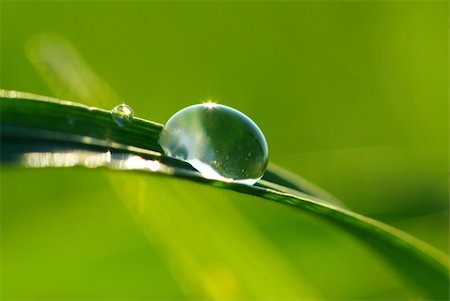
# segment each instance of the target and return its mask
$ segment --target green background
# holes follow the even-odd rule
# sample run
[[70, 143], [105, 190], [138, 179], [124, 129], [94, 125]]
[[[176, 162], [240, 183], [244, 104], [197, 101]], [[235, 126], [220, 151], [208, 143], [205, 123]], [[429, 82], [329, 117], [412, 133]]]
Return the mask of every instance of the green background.
[[[95, 93], [57, 89], [48, 76], [43, 80], [30, 61], [33, 42], [44, 34], [56, 40], [63, 39], [85, 59], [79, 66], [87, 66], [112, 87], [119, 99], [132, 106], [137, 116], [163, 123], [175, 112], [191, 104], [211, 100], [231, 106], [250, 116], [262, 129], [269, 144], [270, 160], [320, 185], [353, 210], [386, 222], [418, 237], [447, 253], [449, 249], [448, 210], [448, 2], [371, 1], [205, 2], [120, 1], [114, 2], [2, 1], [1, 6], [1, 88], [61, 97], [110, 109], [117, 101]], [[403, 282], [391, 268], [356, 239], [317, 218], [235, 193], [173, 179], [81, 170], [19, 170], [2, 167], [2, 293], [4, 298], [114, 299], [249, 298], [395, 299], [416, 298], [419, 293]], [[63, 59], [58, 66], [67, 73], [73, 88], [82, 80], [71, 75]], [[151, 204], [149, 211], [136, 215], [136, 199]]]

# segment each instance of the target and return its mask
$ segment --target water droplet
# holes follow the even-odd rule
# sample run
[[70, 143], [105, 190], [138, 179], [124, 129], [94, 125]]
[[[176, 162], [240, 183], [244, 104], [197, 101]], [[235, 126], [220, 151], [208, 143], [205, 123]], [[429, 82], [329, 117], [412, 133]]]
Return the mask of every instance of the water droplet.
[[268, 164], [268, 148], [264, 135], [255, 123], [248, 117], [235, 109], [222, 105], [209, 103], [190, 106], [178, 112], [170, 118], [162, 130], [159, 141], [166, 155], [186, 161], [199, 171], [203, 176], [207, 178], [238, 182], [252, 185], [261, 178]]
[[122, 127], [131, 124], [133, 119], [134, 113], [131, 107], [125, 104], [120, 104], [116, 106], [111, 110], [111, 115], [116, 124]]

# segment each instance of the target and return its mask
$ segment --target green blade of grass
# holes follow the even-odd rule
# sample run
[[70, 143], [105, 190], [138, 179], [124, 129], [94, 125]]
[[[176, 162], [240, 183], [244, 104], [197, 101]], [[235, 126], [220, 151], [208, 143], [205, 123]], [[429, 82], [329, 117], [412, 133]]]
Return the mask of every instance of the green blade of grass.
[[[153, 171], [146, 166], [132, 168], [142, 172], [178, 177], [201, 183], [235, 191], [301, 209], [317, 216], [349, 232], [375, 250], [389, 262], [394, 269], [426, 293], [427, 297], [442, 300], [448, 299], [449, 277], [448, 257], [444, 254], [425, 243], [401, 231], [380, 222], [323, 201], [318, 198], [288, 192], [294, 187], [286, 187], [282, 184], [291, 182], [281, 175], [276, 175], [283, 180], [278, 182], [274, 188], [227, 183], [205, 179], [187, 166], [176, 160], [161, 163], [168, 167]], [[160, 149], [157, 142], [161, 125], [137, 118], [127, 127], [118, 127], [112, 120], [108, 111], [67, 102], [13, 92], [1, 91], [1, 110], [2, 142], [8, 142], [15, 137], [23, 147], [21, 151], [33, 143], [27, 143], [27, 139], [33, 138], [39, 140], [51, 141], [56, 149], [69, 142], [96, 151], [100, 153], [108, 149], [119, 150], [126, 154], [134, 154], [144, 160], [161, 160]], [[87, 155], [77, 151], [74, 145], [70, 145], [72, 158]], [[111, 165], [109, 160], [99, 166], [123, 169], [120, 164]], [[87, 165], [84, 156], [79, 165]], [[45, 166], [59, 166], [50, 161]], [[6, 155], [2, 152], [2, 158]], [[265, 186], [271, 186], [270, 182]]]

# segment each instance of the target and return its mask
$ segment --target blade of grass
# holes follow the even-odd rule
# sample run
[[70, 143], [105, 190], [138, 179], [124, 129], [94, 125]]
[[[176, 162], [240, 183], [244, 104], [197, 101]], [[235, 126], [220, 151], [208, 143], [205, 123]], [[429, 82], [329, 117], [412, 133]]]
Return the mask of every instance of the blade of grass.
[[[295, 207], [304, 210], [320, 217], [351, 233], [371, 247], [392, 264], [393, 268], [420, 288], [431, 298], [442, 300], [448, 299], [449, 275], [448, 259], [446, 255], [425, 243], [397, 229], [377, 221], [345, 209], [318, 200], [305, 195], [301, 196], [269, 188], [212, 181], [201, 177], [190, 169], [184, 168], [180, 165], [165, 169], [158, 169], [156, 173], [184, 178], [197, 182], [228, 189]], [[47, 101], [26, 99], [16, 98], [18, 94], [13, 95], [9, 92], [2, 92], [1, 102], [2, 132], [2, 140], [4, 135], [4, 128], [33, 128], [37, 127], [41, 130], [66, 134], [76, 134], [81, 136], [95, 133], [95, 138], [102, 141], [111, 142], [117, 138], [120, 143], [130, 142], [131, 145], [139, 146], [143, 142], [138, 139], [134, 144], [127, 140], [132, 138], [120, 138], [118, 133], [113, 130], [107, 130], [109, 125], [114, 126], [110, 119], [107, 111], [84, 107], [66, 102]], [[64, 125], [70, 117], [73, 109], [80, 116], [80, 108], [83, 108], [83, 113], [91, 123], [82, 123], [77, 127], [72, 128]], [[141, 120], [137, 124], [136, 132], [145, 131], [141, 126], [152, 123]], [[155, 173], [145, 164], [134, 168], [141, 171]], [[145, 137], [152, 137], [153, 141], [148, 141], [149, 144], [157, 144], [157, 134]], [[107, 163], [98, 165], [121, 169], [120, 164], [116, 166], [111, 166]], [[77, 142], [86, 146], [91, 145], [89, 140]], [[105, 121], [104, 132], [95, 128], [100, 126]], [[57, 119], [56, 113], [64, 116], [63, 120]], [[38, 110], [31, 103], [36, 103], [42, 109]], [[7, 131], [7, 136], [12, 134]], [[92, 146], [99, 147], [96, 143]], [[39, 139], [39, 135], [33, 138]], [[119, 130], [124, 129], [116, 126]], [[27, 144], [26, 139], [23, 144]]]

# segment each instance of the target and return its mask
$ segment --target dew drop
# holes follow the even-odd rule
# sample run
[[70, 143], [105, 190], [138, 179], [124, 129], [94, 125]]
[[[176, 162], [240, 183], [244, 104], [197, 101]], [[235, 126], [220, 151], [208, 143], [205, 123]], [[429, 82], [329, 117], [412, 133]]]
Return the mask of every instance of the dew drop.
[[122, 127], [131, 124], [133, 119], [134, 113], [131, 107], [125, 104], [120, 104], [116, 106], [111, 110], [111, 115], [116, 124]]
[[159, 142], [166, 155], [186, 161], [195, 168], [206, 178], [237, 182], [252, 185], [262, 177], [268, 163], [268, 148], [264, 135], [255, 123], [248, 117], [242, 113], [228, 106], [211, 103], [192, 105], [183, 109], [172, 116], [165, 125], [160, 135]]

